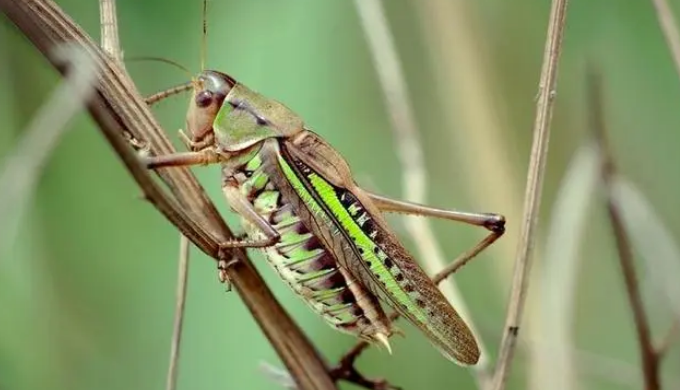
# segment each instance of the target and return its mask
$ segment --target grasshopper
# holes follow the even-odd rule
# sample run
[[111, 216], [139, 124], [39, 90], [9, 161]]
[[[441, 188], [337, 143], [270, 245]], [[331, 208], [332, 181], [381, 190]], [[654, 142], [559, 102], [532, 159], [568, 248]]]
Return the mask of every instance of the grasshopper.
[[420, 329], [445, 357], [461, 365], [475, 365], [480, 354], [475, 338], [464, 321], [388, 227], [381, 212], [393, 212], [448, 219], [487, 228], [490, 232], [477, 245], [457, 258], [454, 263], [463, 265], [498, 239], [504, 232], [505, 218], [499, 214], [451, 211], [388, 198], [360, 188], [353, 179], [348, 165], [341, 155], [318, 135], [309, 129], [301, 118], [284, 105], [261, 95], [221, 72], [206, 69], [192, 82], [193, 92], [186, 119], [186, 132], [180, 130], [181, 138], [192, 151], [144, 158], [148, 169], [221, 163], [223, 193], [232, 209], [241, 216], [247, 236], [224, 244], [224, 248], [261, 248], [269, 263], [298, 296], [335, 328], [368, 341], [382, 343], [389, 349], [388, 339], [395, 331], [380, 302], [386, 303]]

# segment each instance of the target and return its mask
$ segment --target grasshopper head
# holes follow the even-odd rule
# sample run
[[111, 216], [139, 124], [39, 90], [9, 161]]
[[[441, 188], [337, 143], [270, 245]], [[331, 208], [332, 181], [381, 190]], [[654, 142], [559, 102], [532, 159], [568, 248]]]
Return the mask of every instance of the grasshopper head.
[[221, 72], [206, 70], [199, 75], [195, 82], [194, 94], [187, 115], [187, 126], [192, 142], [205, 144], [213, 142], [223, 151], [232, 152], [244, 151], [269, 138], [287, 138], [304, 130], [303, 120], [283, 104], [259, 94]]
[[192, 99], [190, 102], [186, 120], [187, 130], [190, 137], [193, 142], [200, 142], [213, 135], [214, 130], [213, 125], [216, 117], [226, 97], [236, 84], [235, 80], [226, 74], [215, 71], [203, 71], [194, 82], [194, 91]]

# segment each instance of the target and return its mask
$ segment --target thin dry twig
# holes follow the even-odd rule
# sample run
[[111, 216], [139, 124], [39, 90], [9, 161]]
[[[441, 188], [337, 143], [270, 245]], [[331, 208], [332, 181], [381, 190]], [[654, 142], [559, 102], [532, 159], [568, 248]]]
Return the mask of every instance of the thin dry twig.
[[523, 220], [517, 252], [511, 292], [497, 366], [495, 370], [492, 389], [501, 390], [505, 387], [514, 353], [528, 288], [528, 276], [531, 266], [531, 257], [534, 245], [538, 220], [544, 174], [547, 163], [547, 156], [552, 115], [556, 93], [557, 75], [566, 15], [568, 0], [553, 0], [551, 8], [539, 87], [539, 95], [533, 132], [534, 136], [526, 188]]
[[[576, 363], [572, 345], [574, 345], [572, 327], [575, 322], [575, 296], [580, 260], [578, 254], [585, 229], [589, 221], [589, 209], [599, 181], [599, 151], [594, 142], [590, 141], [581, 146], [576, 152], [560, 185], [551, 213], [552, 219], [548, 228], [547, 241], [544, 254], [543, 274], [541, 286], [538, 334], [542, 342], [532, 344], [531, 362], [532, 388], [541, 389], [552, 387], [559, 389], [577, 389]], [[598, 107], [593, 101], [593, 97], [590, 93], [586, 100], [591, 113]], [[592, 119], [598, 115], [591, 115], [589, 126], [594, 129], [597, 125]], [[592, 81], [588, 77], [586, 82]]]
[[0, 221], [3, 221], [3, 230], [0, 236], [0, 257], [11, 258], [2, 252], [10, 249], [15, 241], [22, 215], [31, 199], [43, 168], [63, 134], [68, 128], [67, 124], [75, 114], [85, 108], [85, 103], [93, 93], [97, 77], [97, 70], [92, 60], [77, 46], [65, 44], [55, 48], [52, 54], [56, 60], [63, 62], [67, 70], [64, 82], [59, 85], [41, 109], [33, 118], [13, 152], [1, 166], [0, 177], [0, 188], [4, 189], [0, 195]]
[[[373, 390], [399, 390], [402, 388], [392, 385], [384, 379], [368, 379], [356, 369], [355, 363], [360, 354], [370, 345], [365, 342], [358, 343], [342, 357], [337, 365], [333, 368], [331, 368], [330, 373], [334, 380], [339, 381], [345, 381], [366, 389]], [[298, 390], [294, 383], [288, 372], [284, 370], [267, 363], [262, 363], [260, 368], [265, 375], [278, 385], [284, 388], [289, 389]]]
[[649, 324], [639, 287], [634, 261], [632, 246], [624, 224], [623, 217], [618, 205], [612, 194], [613, 183], [616, 171], [611, 151], [607, 141], [602, 104], [601, 87], [598, 79], [594, 77], [591, 83], [594, 106], [593, 111], [597, 117], [593, 120], [597, 124], [594, 128], [601, 158], [601, 175], [604, 186], [606, 204], [611, 226], [614, 234], [620, 265], [624, 280], [628, 300], [632, 311], [639, 343], [645, 389], [650, 390], [660, 390], [659, 365], [659, 359], [654, 347]]
[[[391, 121], [399, 159], [402, 170], [402, 191], [406, 200], [418, 203], [426, 203], [428, 182], [424, 158], [415, 117], [410, 101], [406, 83], [390, 29], [380, 0], [355, 0], [355, 4], [370, 50]], [[415, 242], [421, 257], [429, 270], [444, 268], [447, 264], [435, 236], [427, 219], [414, 216], [404, 216], [404, 222], [408, 232]], [[474, 368], [480, 388], [484, 386], [488, 369], [488, 361], [486, 348], [471, 320], [466, 321], [476, 335], [481, 354], [480, 360]], [[470, 318], [466, 305], [454, 282], [454, 280], [442, 287], [443, 292], [462, 314], [466, 318]]]
[[[332, 377], [336, 380], [343, 380], [368, 389], [377, 390], [399, 390], [400, 388], [391, 384], [387, 381], [383, 379], [369, 379], [362, 375], [356, 368], [356, 361], [363, 352], [371, 346], [368, 342], [362, 340], [357, 343], [341, 357], [337, 365], [330, 370]], [[389, 315], [390, 322], [396, 321], [400, 316], [398, 312], [394, 312]]]
[[579, 251], [581, 242], [585, 235], [584, 230], [590, 219], [589, 209], [599, 180], [597, 148], [590, 141], [579, 148], [572, 159], [559, 187], [551, 212], [552, 219], [548, 228], [547, 241], [545, 248], [543, 273], [540, 290], [539, 331], [541, 343], [531, 343], [530, 363], [532, 377], [531, 388], [538, 389], [570, 390], [576, 388], [576, 364], [572, 346], [574, 345], [572, 327], [575, 321], [575, 297], [580, 261]]
[[[329, 370], [330, 374], [335, 381], [345, 381], [366, 389], [373, 390], [400, 390], [401, 388], [390, 384], [389, 382], [383, 379], [371, 379], [367, 378], [356, 369], [356, 361], [363, 351], [371, 345], [367, 342], [361, 341], [343, 355], [337, 365]], [[263, 363], [260, 368], [272, 381], [284, 388], [297, 390], [297, 389], [289, 373], [284, 370], [267, 363]], [[398, 318], [398, 314], [392, 314], [391, 320]]]
[[388, 381], [381, 379], [369, 379], [365, 377], [356, 369], [355, 362], [358, 357], [367, 347], [369, 343], [359, 343], [343, 356], [337, 366], [330, 371], [332, 376], [338, 380], [344, 380], [370, 390], [400, 390], [401, 388], [390, 384]]
[[180, 238], [178, 272], [178, 277], [176, 289], [176, 294], [175, 309], [173, 325], [173, 332], [171, 340], [170, 359], [166, 382], [166, 390], [175, 390], [177, 386], [177, 381], [181, 341], [184, 320], [184, 316], [186, 301], [189, 264], [190, 242], [185, 236], [180, 234]]
[[[620, 213], [614, 202], [608, 196], [607, 203], [607, 207], [612, 227], [616, 240], [620, 263], [626, 287], [627, 294], [633, 313], [639, 343], [646, 389], [651, 390], [660, 388], [658, 373], [658, 360], [653, 346], [648, 322], [642, 301], [637, 280], [633, 259], [633, 255], [630, 243], [622, 221]], [[603, 163], [604, 169], [603, 176], [609, 186], [613, 173], [612, 168], [608, 167], [609, 163]]]
[[667, 0], [652, 0], [652, 3], [656, 11], [658, 22], [665, 39], [675, 66], [676, 72], [680, 78], [680, 30], [674, 18], [669, 4]]
[[[326, 369], [324, 362], [304, 335], [278, 303], [242, 250], [222, 251], [218, 242], [225, 242], [233, 236], [214, 206], [189, 170], [183, 169], [162, 170], [161, 176], [169, 185], [173, 198], [159, 187], [126, 140], [125, 136], [148, 142], [151, 153], [156, 155], [173, 153], [172, 145], [151, 114], [127, 74], [97, 48], [89, 37], [50, 0], [0, 0], [0, 8], [7, 16], [32, 42], [45, 55], [56, 45], [68, 41], [72, 41], [82, 47], [95, 63], [100, 76], [96, 94], [87, 106], [99, 127], [134, 178], [150, 202], [187, 237], [204, 252], [219, 261], [233, 259], [237, 260], [227, 271], [230, 280], [301, 389], [336, 389], [335, 384]], [[54, 68], [64, 73], [64, 63], [50, 59]]]

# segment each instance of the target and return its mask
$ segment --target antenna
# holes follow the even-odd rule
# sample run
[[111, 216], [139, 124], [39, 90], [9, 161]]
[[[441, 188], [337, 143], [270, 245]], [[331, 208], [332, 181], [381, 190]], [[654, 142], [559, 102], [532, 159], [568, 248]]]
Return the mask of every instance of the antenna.
[[166, 98], [182, 92], [187, 91], [195, 87], [196, 81], [195, 81], [191, 72], [187, 68], [176, 62], [162, 57], [143, 56], [141, 57], [126, 58], [126, 61], [149, 61], [160, 62], [171, 65], [181, 70], [186, 73], [191, 81], [175, 86], [145, 98], [145, 102], [150, 106]]
[[179, 63], [172, 60], [161, 57], [147, 56], [140, 56], [136, 57], [126, 58], [126, 61], [134, 62], [135, 61], [152, 61], [165, 63], [173, 66], [181, 70], [187, 74], [189, 79], [193, 79], [193, 73]]
[[202, 29], [201, 52], [201, 71], [205, 71], [205, 66], [207, 54], [207, 0], [203, 0], [202, 17]]
[[191, 90], [195, 85], [193, 79], [192, 81], [178, 85], [152, 95], [145, 98], [145, 103], [150, 106], [166, 98], [180, 93], [186, 91]]

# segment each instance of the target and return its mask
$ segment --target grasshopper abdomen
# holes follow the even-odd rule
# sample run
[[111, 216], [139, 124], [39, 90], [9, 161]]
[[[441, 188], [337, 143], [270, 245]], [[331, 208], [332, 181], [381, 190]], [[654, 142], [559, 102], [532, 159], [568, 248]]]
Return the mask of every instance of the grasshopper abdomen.
[[[334, 254], [329, 251], [305, 224], [298, 214], [300, 210], [295, 208], [275, 186], [264, 166], [261, 156], [256, 153], [251, 159], [233, 172], [233, 177], [237, 182], [242, 195], [251, 202], [253, 209], [269, 223], [280, 236], [278, 243], [262, 249], [269, 263], [292, 290], [296, 293], [318, 314], [334, 328], [370, 341], [384, 341], [391, 333], [390, 322], [378, 302], [376, 297], [364, 290], [350, 274], [341, 268]], [[250, 237], [254, 239], [262, 238], [262, 232], [255, 226], [244, 219], [243, 224]]]

